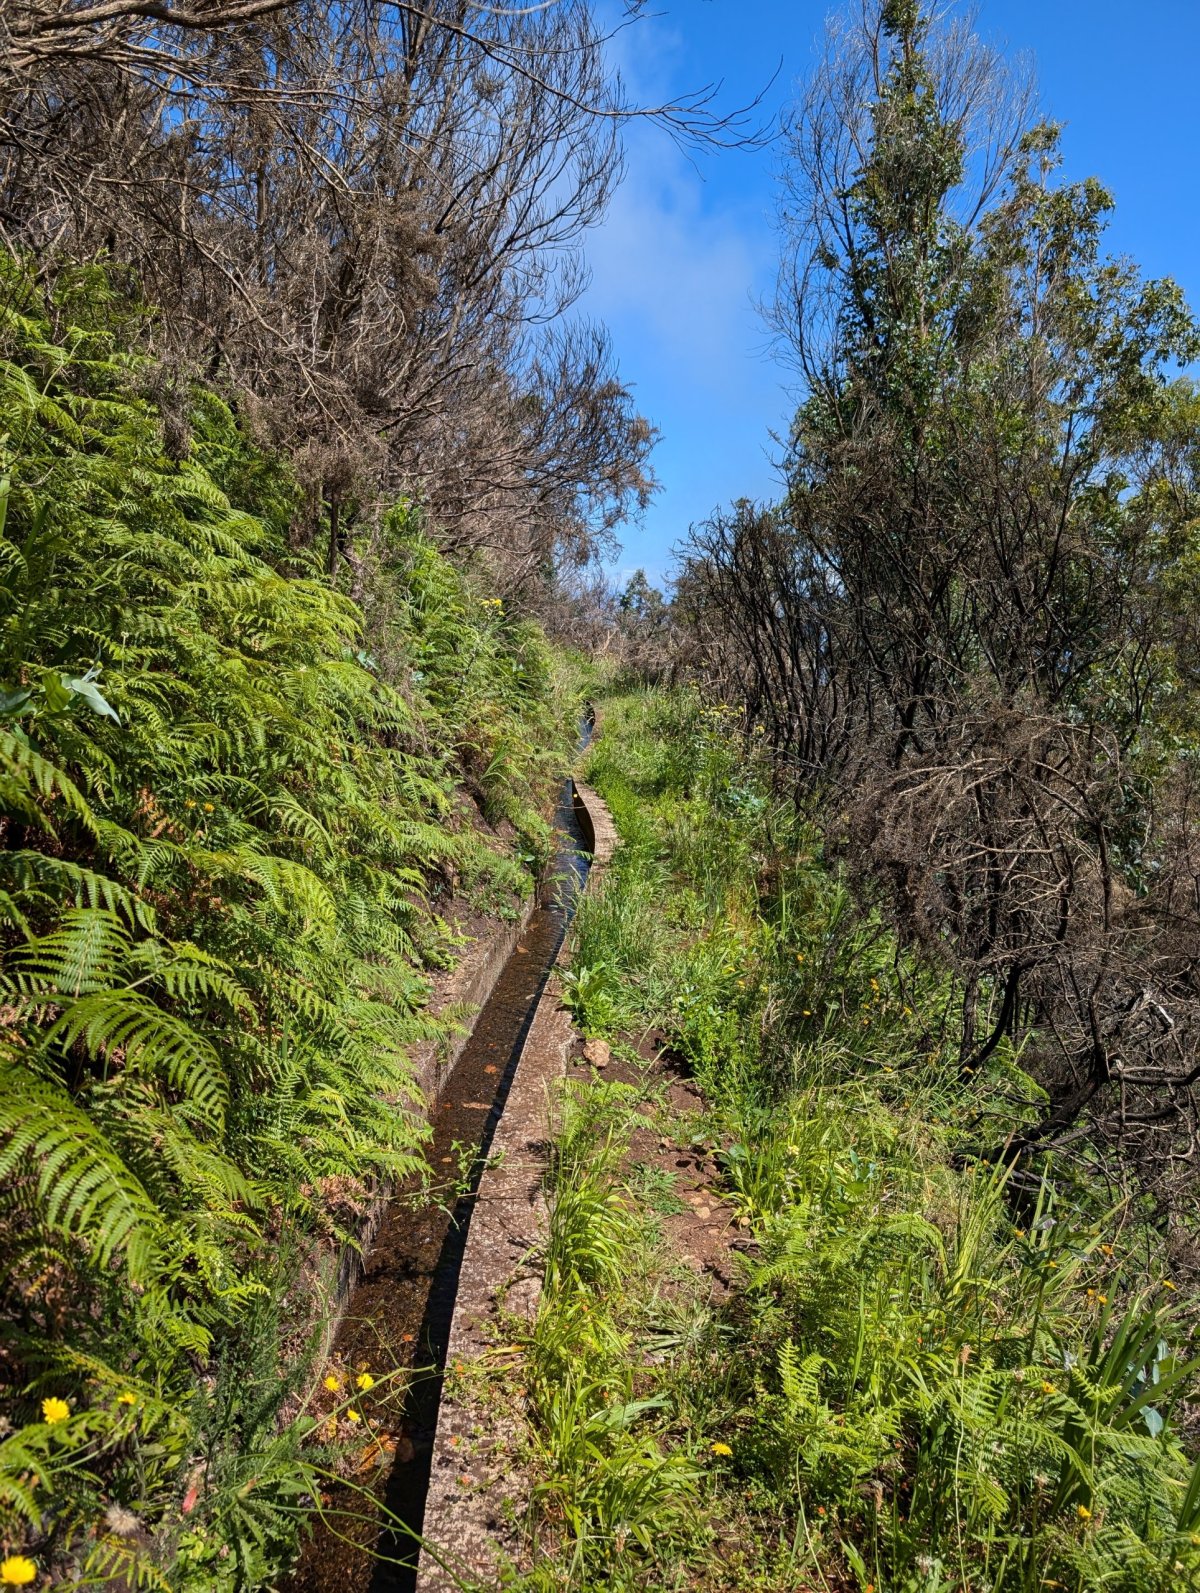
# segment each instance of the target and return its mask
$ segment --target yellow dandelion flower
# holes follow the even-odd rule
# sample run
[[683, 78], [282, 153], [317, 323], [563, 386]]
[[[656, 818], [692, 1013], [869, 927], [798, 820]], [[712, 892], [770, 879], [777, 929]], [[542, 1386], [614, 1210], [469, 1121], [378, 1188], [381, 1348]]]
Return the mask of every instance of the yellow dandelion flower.
[[210, 802], [205, 802], [203, 805], [203, 812], [211, 814], [214, 810], [214, 805]]
[[1080, 1504], [1077, 1508], [1077, 1515], [1080, 1521], [1085, 1522], [1090, 1521], [1092, 1513], [1086, 1505]]
[[372, 1375], [368, 1372], [364, 1371], [359, 1374], [355, 1380], [355, 1386], [361, 1391], [367, 1392], [374, 1387], [375, 1381]]
[[1088, 1299], [1094, 1299], [1096, 1296], [1096, 1290], [1093, 1288], [1089, 1288], [1086, 1292]]
[[43, 1421], [47, 1424], [54, 1424], [67, 1420], [70, 1415], [70, 1407], [66, 1401], [57, 1397], [50, 1397], [43, 1400], [41, 1406]]
[[731, 1446], [721, 1441], [715, 1441], [710, 1446], [711, 1451], [714, 1455], [726, 1457], [731, 1456], [733, 1452]]
[[1104, 1294], [1101, 1294], [1097, 1296], [1099, 1304], [1104, 1305], [1108, 1303], [1108, 1296]]
[[1048, 1381], [1043, 1380], [1040, 1386], [1042, 1395], [1050, 1395], [1057, 1392], [1055, 1385]]
[[137, 1403], [137, 1397], [135, 1393], [127, 1390], [117, 1396], [117, 1403], [123, 1405], [131, 1406]]
[[0, 1565], [0, 1585], [15, 1587], [28, 1585], [36, 1579], [38, 1573], [35, 1562], [24, 1555], [7, 1556]]
[[328, 1391], [333, 1392], [339, 1391], [341, 1386], [340, 1379], [335, 1375], [331, 1373], [324, 1380], [324, 1386]]
[[347, 1419], [353, 1423], [359, 1423], [362, 1419], [361, 1413], [357, 1409], [349, 1408], [346, 1412]]
[[1102, 1244], [1100, 1247], [1101, 1253], [1107, 1256], [1110, 1256], [1114, 1253], [1113, 1246], [1108, 1244]]

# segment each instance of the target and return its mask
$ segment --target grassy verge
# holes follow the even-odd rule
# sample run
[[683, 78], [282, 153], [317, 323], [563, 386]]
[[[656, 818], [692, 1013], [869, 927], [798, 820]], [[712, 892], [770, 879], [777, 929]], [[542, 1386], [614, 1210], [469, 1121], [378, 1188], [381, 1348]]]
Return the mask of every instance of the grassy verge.
[[[1189, 1306], [1164, 1272], [1162, 1239], [1093, 1185], [1081, 1164], [1045, 1166], [1043, 1179], [1020, 1191], [973, 1151], [1038, 1104], [1018, 1056], [998, 1053], [965, 1100], [954, 1035], [940, 1031], [939, 974], [910, 960], [852, 903], [797, 813], [778, 805], [726, 716], [686, 694], [646, 694], [610, 702], [588, 775], [608, 801], [623, 840], [612, 870], [578, 917], [568, 994], [580, 1026], [632, 1061], [650, 1032], [703, 1089], [704, 1118], [673, 1123], [662, 1105], [662, 1067], [640, 1062], [624, 1082], [571, 1082], [563, 1100], [545, 1293], [526, 1361], [537, 1453], [538, 1588], [858, 1588], [864, 1590], [1175, 1588], [1200, 1575], [1200, 1478], [1180, 1434], [1194, 1382]], [[678, 1147], [711, 1146], [739, 1241], [734, 1290], [713, 1300], [663, 1243], [660, 1214], [672, 1191], [628, 1157], [629, 1136], [648, 1121]]]

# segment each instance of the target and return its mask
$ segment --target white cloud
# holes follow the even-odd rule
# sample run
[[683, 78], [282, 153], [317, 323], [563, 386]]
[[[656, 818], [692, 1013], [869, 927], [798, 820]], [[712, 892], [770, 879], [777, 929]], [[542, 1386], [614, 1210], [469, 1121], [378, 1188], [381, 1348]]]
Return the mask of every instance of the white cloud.
[[[618, 348], [627, 348], [631, 333], [644, 343], [637, 364], [644, 365], [646, 352], [672, 363], [681, 380], [726, 392], [750, 377], [749, 364], [758, 363], [765, 336], [753, 302], [769, 286], [775, 252], [772, 222], [761, 206], [733, 199], [728, 179], [740, 163], [762, 157], [738, 151], [701, 152], [694, 160], [659, 127], [637, 123], [627, 139], [627, 174], [602, 225], [589, 236], [586, 252], [593, 279], [584, 307], [619, 333]], [[609, 51], [625, 80], [630, 97], [641, 104], [660, 103], [699, 85], [681, 82], [682, 35], [663, 17], [650, 17], [616, 34]], [[704, 181], [704, 168], [722, 162], [727, 180], [718, 186]]]
[[637, 138], [629, 175], [616, 196], [606, 222], [589, 239], [587, 255], [593, 281], [584, 303], [607, 324], [628, 327], [650, 341], [653, 354], [673, 362], [679, 377], [717, 389], [736, 381], [763, 336], [752, 302], [769, 268], [769, 248], [746, 227], [746, 219], [705, 206], [701, 180], [673, 145], [654, 151], [650, 134]]

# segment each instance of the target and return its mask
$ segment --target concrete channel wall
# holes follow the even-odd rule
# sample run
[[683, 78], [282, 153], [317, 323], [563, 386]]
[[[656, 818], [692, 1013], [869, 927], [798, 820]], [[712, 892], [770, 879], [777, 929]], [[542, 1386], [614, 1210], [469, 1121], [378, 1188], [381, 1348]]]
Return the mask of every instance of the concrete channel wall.
[[[542, 1187], [548, 1162], [549, 1097], [555, 1080], [564, 1075], [575, 1032], [562, 1005], [560, 980], [552, 973], [535, 1011], [481, 1181], [469, 1231], [449, 1339], [446, 1380], [440, 1408], [425, 1515], [423, 1548], [417, 1578], [417, 1593], [452, 1593], [465, 1578], [486, 1585], [498, 1582], [502, 1565], [517, 1558], [531, 1485], [516, 1456], [522, 1427], [519, 1414], [499, 1408], [471, 1367], [496, 1349], [499, 1311], [533, 1320], [541, 1290], [541, 1257], [550, 1218]], [[615, 850], [617, 835], [606, 807], [594, 791], [576, 780], [573, 799], [585, 846], [594, 857], [584, 890], [593, 888]]]
[[[468, 947], [430, 1010], [434, 1016], [453, 1007], [464, 1007], [476, 1012], [484, 1006], [526, 928], [537, 903], [538, 891], [535, 887], [512, 921], [499, 923]], [[384, 1186], [376, 1192], [358, 1228], [355, 1245], [346, 1245], [336, 1254], [331, 1304], [324, 1330], [322, 1352], [315, 1364], [323, 1365], [346, 1310], [351, 1290], [358, 1278], [390, 1197], [390, 1190]], [[417, 1081], [431, 1111], [470, 1036], [470, 1022], [448, 1042], [426, 1042], [414, 1048], [412, 1056]]]

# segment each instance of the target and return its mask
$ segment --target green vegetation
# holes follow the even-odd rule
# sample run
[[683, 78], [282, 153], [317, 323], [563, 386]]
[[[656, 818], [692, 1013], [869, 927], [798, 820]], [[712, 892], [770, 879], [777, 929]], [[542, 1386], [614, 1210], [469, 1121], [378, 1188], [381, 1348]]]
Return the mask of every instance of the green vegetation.
[[[722, 121], [703, 91], [644, 112], [628, 99], [591, 0], [424, 10], [211, 0], [194, 9], [16, 0], [0, 31], [0, 212], [25, 254], [0, 254], [0, 1583], [247, 1593], [282, 1584], [313, 1514], [422, 1447], [354, 1403], [409, 1357], [326, 1352], [333, 1280], [389, 1185], [432, 1201], [416, 1050], [444, 1045], [460, 1016], [431, 997], [478, 916], [513, 916], [551, 853], [547, 803], [572, 750], [579, 666], [554, 653], [531, 613], [655, 691], [613, 698], [589, 767], [622, 835], [612, 870], [580, 907], [563, 996], [590, 1045], [559, 1102], [543, 1297], [489, 1376], [494, 1401], [526, 1398], [535, 1494], [525, 1588], [856, 1593], [1153, 1593], [1200, 1584], [1196, 1172], [1200, 1159], [1200, 388], [1200, 328], [1175, 284], [1104, 253], [1107, 191], [1059, 176], [1059, 138], [1018, 71], [945, 6], [873, 0], [847, 8], [783, 129], [782, 262], [770, 322], [801, 381], [775, 504], [745, 500], [689, 531], [669, 598], [636, 573], [618, 598], [588, 567], [652, 490], [653, 425], [637, 413], [601, 328], [565, 317], [581, 285], [579, 246], [619, 181], [621, 127], [642, 114], [684, 141], [760, 142], [740, 112]], [[468, 1192], [478, 1151], [467, 1128], [438, 1161], [454, 1199]], [[368, 1540], [389, 1509], [375, 1494], [354, 1529]]]
[[371, 626], [288, 539], [297, 493], [287, 469], [247, 439], [219, 397], [194, 387], [166, 415], [153, 399], [164, 373], [136, 352], [140, 320], [98, 269], [63, 272], [50, 299], [21, 262], [0, 258], [0, 913], [0, 1243], [6, 1424], [0, 1437], [0, 1541], [72, 1584], [211, 1589], [265, 1586], [288, 1560], [317, 1488], [301, 1394], [329, 1249], [349, 1242], [378, 1183], [420, 1172], [424, 1129], [409, 1051], [449, 1029], [427, 1013], [427, 968], [451, 957], [456, 939], [438, 910], [458, 895], [511, 910], [546, 851], [545, 799], [568, 742], [550, 655], [535, 628], [511, 620], [423, 540], [411, 507], [389, 516]]
[[[608, 704], [588, 775], [611, 805], [623, 842], [601, 888], [581, 904], [568, 995], [579, 1022], [634, 1065], [634, 1082], [572, 1080], [562, 1103], [545, 1295], [527, 1353], [541, 1557], [527, 1585], [538, 1588], [977, 1589], [1176, 1589], [1200, 1573], [1200, 1478], [1181, 1437], [1182, 1403], [1196, 1386], [1189, 1309], [1163, 1269], [1161, 1238], [1128, 1202], [1112, 1210], [1104, 1190], [1064, 1156], [1027, 1182], [975, 1155], [980, 1115], [1037, 1114], [1043, 1099], [1009, 1044], [997, 1046], [964, 1098], [957, 1032], [942, 1024], [945, 976], [898, 949], [894, 936], [855, 906], [803, 815], [769, 795], [766, 759], [736, 733], [738, 717], [683, 691], [625, 697]], [[703, 1156], [736, 1216], [737, 1269], [728, 1298], [714, 1298], [663, 1237], [661, 1191], [627, 1150], [632, 1134], [645, 1128]], [[663, 1071], [640, 1061], [635, 1044], [651, 1030], [704, 1089], [705, 1112], [679, 1120], [668, 1109]]]

